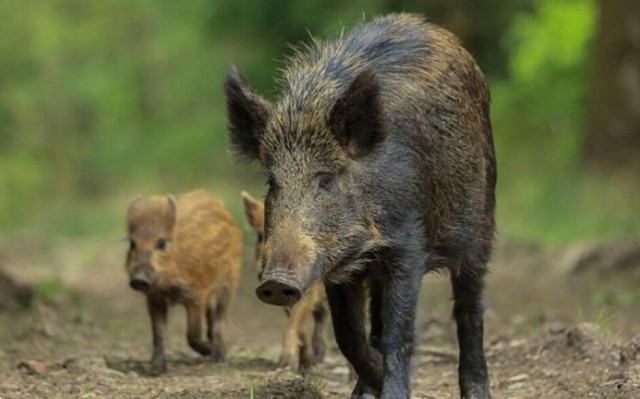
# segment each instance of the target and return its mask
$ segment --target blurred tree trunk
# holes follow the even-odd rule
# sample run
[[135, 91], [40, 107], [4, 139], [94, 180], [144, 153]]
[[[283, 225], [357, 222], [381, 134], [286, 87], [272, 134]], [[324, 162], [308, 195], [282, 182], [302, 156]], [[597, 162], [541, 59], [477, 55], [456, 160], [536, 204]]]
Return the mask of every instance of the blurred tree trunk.
[[595, 45], [595, 58], [588, 101], [587, 132], [585, 151], [586, 164], [591, 170], [603, 172], [640, 172], [640, 0], [600, 0], [600, 9], [599, 30]]

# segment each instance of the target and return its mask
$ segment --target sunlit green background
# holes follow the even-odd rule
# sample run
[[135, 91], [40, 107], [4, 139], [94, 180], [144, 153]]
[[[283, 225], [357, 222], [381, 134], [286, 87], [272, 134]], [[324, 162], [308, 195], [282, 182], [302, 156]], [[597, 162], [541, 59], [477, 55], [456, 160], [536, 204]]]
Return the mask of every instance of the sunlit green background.
[[393, 11], [419, 12], [458, 34], [488, 76], [492, 90], [492, 114], [499, 165], [498, 210], [500, 236], [554, 246], [577, 240], [606, 239], [640, 234], [640, 208], [637, 204], [638, 178], [585, 168], [584, 158], [585, 116], [599, 4], [593, 0], [455, 0], [273, 1], [251, 0], [136, 0], [0, 0], [0, 248], [32, 237], [52, 241], [99, 235], [119, 237], [124, 235], [124, 214], [129, 200], [137, 194], [173, 193], [203, 186], [222, 198], [241, 221], [239, 194], [244, 188], [260, 196], [264, 190], [257, 167], [239, 164], [228, 155], [224, 98], [220, 87], [227, 66], [237, 64], [252, 84], [269, 99], [277, 97], [275, 79], [292, 44], [309, 41], [309, 36], [332, 38], [363, 19]]

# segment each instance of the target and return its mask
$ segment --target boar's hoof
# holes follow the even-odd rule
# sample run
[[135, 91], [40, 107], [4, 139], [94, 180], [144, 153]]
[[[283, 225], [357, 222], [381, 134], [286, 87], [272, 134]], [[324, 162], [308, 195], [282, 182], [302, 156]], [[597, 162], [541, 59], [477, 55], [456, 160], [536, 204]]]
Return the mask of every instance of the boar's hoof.
[[265, 281], [256, 289], [256, 293], [259, 299], [265, 303], [280, 306], [291, 306], [298, 302], [301, 297], [302, 293], [300, 289], [281, 281], [274, 279], [270, 279]]

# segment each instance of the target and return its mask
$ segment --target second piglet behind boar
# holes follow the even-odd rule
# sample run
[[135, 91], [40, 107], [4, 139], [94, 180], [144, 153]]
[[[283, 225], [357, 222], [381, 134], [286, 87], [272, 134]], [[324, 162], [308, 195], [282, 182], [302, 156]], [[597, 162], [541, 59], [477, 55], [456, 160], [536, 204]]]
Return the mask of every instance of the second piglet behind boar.
[[[223, 205], [201, 189], [184, 194], [176, 199], [171, 196], [154, 196], [136, 199], [130, 204], [127, 215], [127, 228], [130, 244], [126, 264], [132, 289], [145, 293], [152, 327], [153, 341], [153, 351], [150, 373], [156, 375], [167, 371], [163, 343], [169, 305], [180, 303], [185, 306], [187, 315], [187, 337], [190, 347], [202, 355], [211, 357], [212, 361], [223, 361], [225, 357], [225, 345], [223, 336], [230, 300], [237, 288], [240, 270], [242, 241], [240, 231]], [[207, 341], [203, 340], [202, 319], [206, 319]]]
[[[326, 348], [325, 330], [326, 326], [326, 317], [328, 313], [326, 297], [323, 286], [319, 283], [312, 287], [299, 302], [291, 306], [284, 307], [288, 320], [283, 333], [282, 348], [279, 362], [281, 366], [287, 367], [293, 371], [303, 371], [324, 359]], [[264, 241], [264, 204], [243, 191], [242, 195], [245, 214], [247, 220], [257, 235], [257, 239], [254, 258], [258, 266], [258, 279], [262, 279], [262, 249]], [[311, 315], [313, 319], [313, 331], [311, 335], [306, 331], [305, 326]]]

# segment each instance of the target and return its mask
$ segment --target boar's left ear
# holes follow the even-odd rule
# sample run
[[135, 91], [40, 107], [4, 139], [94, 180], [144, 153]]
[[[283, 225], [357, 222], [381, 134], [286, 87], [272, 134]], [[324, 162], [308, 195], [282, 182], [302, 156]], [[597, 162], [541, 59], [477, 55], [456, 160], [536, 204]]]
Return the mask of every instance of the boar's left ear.
[[381, 113], [382, 109], [379, 99], [380, 87], [375, 75], [370, 71], [364, 71], [357, 76], [337, 100], [329, 116], [329, 124], [334, 133], [341, 143], [345, 147], [352, 157], [357, 158], [367, 154], [386, 137], [386, 133]]
[[259, 158], [259, 149], [260, 137], [266, 125], [271, 113], [271, 104], [257, 94], [249, 87], [244, 78], [236, 67], [232, 66], [227, 73], [224, 85], [227, 107], [230, 138], [231, 143], [237, 153], [253, 160]]

